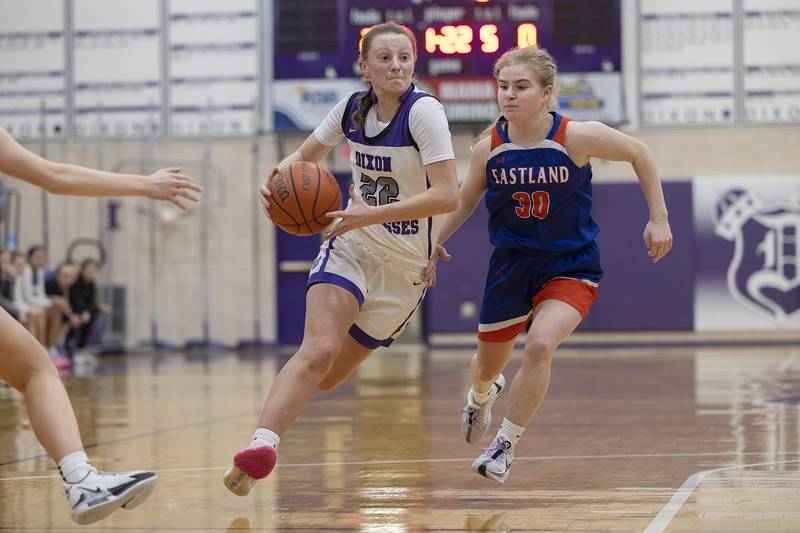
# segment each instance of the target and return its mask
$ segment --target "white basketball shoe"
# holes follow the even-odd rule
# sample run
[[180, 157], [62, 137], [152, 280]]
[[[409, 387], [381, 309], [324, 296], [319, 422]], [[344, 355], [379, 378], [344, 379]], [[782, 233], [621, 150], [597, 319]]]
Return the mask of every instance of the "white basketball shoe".
[[492, 443], [472, 464], [472, 470], [481, 475], [504, 484], [513, 460], [514, 451], [511, 442], [501, 435], [498, 435]]
[[493, 404], [505, 385], [505, 378], [501, 373], [491, 387], [489, 399], [484, 403], [479, 405], [474, 401], [471, 387], [468, 393], [467, 404], [462, 410], [461, 423], [462, 431], [468, 443], [474, 443], [480, 440], [484, 435], [491, 422], [491, 411]]
[[71, 516], [74, 521], [81, 525], [89, 524], [105, 518], [118, 508], [132, 509], [142, 504], [155, 488], [157, 477], [155, 473], [141, 471], [122, 473], [109, 473], [97, 471], [92, 467], [82, 479], [75, 483], [64, 483], [64, 491], [72, 511]]

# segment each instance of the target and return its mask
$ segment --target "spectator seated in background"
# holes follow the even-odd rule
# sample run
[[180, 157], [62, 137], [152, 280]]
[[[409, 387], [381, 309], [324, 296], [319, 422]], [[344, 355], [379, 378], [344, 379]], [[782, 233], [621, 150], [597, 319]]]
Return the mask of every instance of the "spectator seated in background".
[[75, 350], [74, 360], [93, 362], [94, 358], [86, 349], [93, 326], [100, 314], [110, 314], [110, 307], [98, 302], [96, 283], [98, 263], [93, 259], [85, 259], [81, 264], [78, 278], [70, 289], [69, 296], [70, 305], [73, 313], [81, 317], [81, 325], [71, 328], [67, 336], [67, 344], [68, 350]]
[[4, 309], [16, 319], [21, 322], [21, 316], [22, 314], [13, 301], [14, 283], [16, 276], [12, 260], [11, 252], [5, 249], [0, 252], [0, 306]]
[[4, 275], [7, 279], [7, 288], [11, 290], [11, 297], [14, 309], [19, 313], [15, 318], [25, 326], [32, 335], [44, 346], [47, 332], [47, 318], [45, 309], [40, 307], [30, 307], [25, 301], [22, 294], [22, 285], [21, 276], [27, 264], [26, 257], [21, 253], [17, 251], [11, 253], [11, 264], [4, 269]]
[[[20, 311], [20, 321], [43, 347], [47, 347], [47, 312], [50, 307], [50, 301], [44, 294], [44, 268], [39, 269], [39, 273], [36, 279], [37, 285], [33, 284], [35, 270], [31, 268], [25, 256], [19, 252], [14, 252], [11, 256], [11, 262], [14, 268], [14, 304]], [[33, 256], [41, 253], [43, 262], [44, 250], [41, 246], [34, 246], [28, 253]], [[25, 272], [28, 272], [28, 285], [26, 288], [25, 277]], [[36, 262], [41, 259], [37, 257]]]
[[[54, 346], [59, 347], [65, 346], [66, 337], [69, 330], [82, 325], [83, 321], [81, 316], [73, 312], [69, 302], [70, 289], [77, 279], [77, 268], [72, 262], [63, 262], [56, 267], [55, 275], [45, 281], [45, 293], [50, 300], [53, 317], [58, 316], [58, 327], [52, 326], [51, 334], [55, 336], [50, 339]], [[67, 350], [67, 356], [71, 358], [71, 353]], [[63, 356], [63, 352], [59, 351], [59, 355]]]
[[68, 303], [66, 299], [53, 302], [47, 297], [45, 289], [45, 269], [47, 261], [45, 248], [41, 245], [33, 245], [28, 252], [27, 263], [18, 281], [21, 285], [21, 301], [31, 310], [38, 313], [42, 309], [46, 315], [46, 326], [43, 336], [37, 339], [46, 349], [57, 366], [70, 363], [58, 350], [58, 342], [61, 337], [63, 315], [68, 311]]

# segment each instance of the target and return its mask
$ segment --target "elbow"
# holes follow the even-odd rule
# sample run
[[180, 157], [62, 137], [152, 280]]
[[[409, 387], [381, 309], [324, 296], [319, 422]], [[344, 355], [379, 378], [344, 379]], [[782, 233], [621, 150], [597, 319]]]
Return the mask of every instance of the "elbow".
[[456, 194], [458, 195], [452, 196], [448, 196], [444, 201], [442, 207], [444, 213], [448, 213], [457, 210], [460, 206], [460, 195]]
[[636, 145], [631, 162], [634, 166], [648, 160], [652, 159], [652, 154], [648, 146], [642, 141], [636, 140]]
[[52, 194], [59, 195], [67, 194], [67, 182], [64, 178], [63, 174], [60, 170], [59, 164], [50, 164], [43, 173], [40, 184], [41, 188]]

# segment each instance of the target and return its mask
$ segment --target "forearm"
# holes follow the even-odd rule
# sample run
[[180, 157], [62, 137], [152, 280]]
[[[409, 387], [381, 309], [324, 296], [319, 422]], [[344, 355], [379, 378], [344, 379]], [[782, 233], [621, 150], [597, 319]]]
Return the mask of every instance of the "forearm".
[[656, 170], [655, 165], [649, 150], [645, 149], [631, 162], [633, 168], [641, 185], [649, 210], [649, 215], [651, 220], [666, 220], [668, 217], [668, 213], [664, 198], [662, 186]]
[[298, 148], [298, 150], [293, 152], [287, 156], [278, 164], [278, 168], [282, 170], [289, 167], [294, 163], [299, 162], [304, 160], [303, 155]]
[[456, 209], [458, 200], [458, 191], [453, 192], [448, 188], [439, 188], [434, 187], [403, 201], [386, 204], [375, 208], [376, 217], [379, 223], [419, 219], [450, 212]]
[[51, 163], [49, 170], [52, 174], [47, 190], [53, 194], [85, 196], [122, 196], [145, 195], [145, 181], [143, 176], [137, 175], [111, 173], [70, 164], [56, 163]]

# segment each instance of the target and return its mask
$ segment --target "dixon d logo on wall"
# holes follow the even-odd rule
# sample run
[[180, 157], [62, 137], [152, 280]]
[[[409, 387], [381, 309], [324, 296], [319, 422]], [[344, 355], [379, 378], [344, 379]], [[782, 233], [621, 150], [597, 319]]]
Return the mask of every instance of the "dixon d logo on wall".
[[793, 318], [800, 310], [800, 275], [798, 271], [798, 250], [797, 243], [800, 232], [800, 199], [796, 195], [783, 201], [765, 205], [756, 194], [744, 189], [730, 189], [719, 198], [714, 218], [715, 234], [734, 243], [734, 250], [727, 272], [727, 286], [735, 300], [745, 307], [780, 323]]

